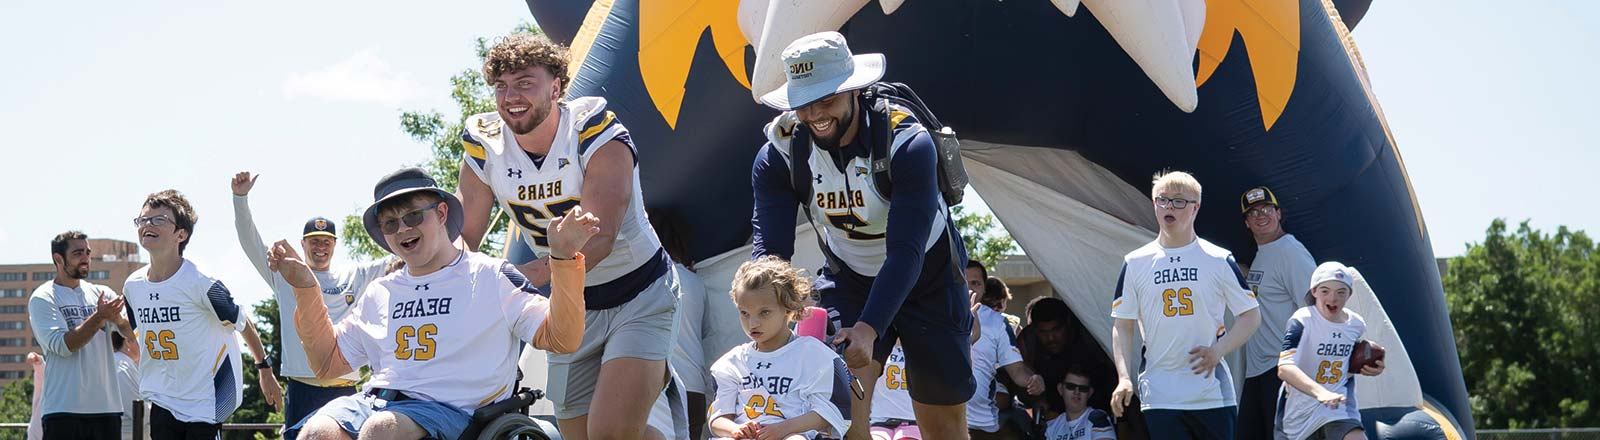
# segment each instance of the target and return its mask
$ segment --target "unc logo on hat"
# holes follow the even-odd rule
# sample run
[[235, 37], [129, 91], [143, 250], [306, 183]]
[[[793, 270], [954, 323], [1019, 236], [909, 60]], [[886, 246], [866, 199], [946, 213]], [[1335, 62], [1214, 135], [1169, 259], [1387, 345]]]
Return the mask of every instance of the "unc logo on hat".
[[843, 36], [837, 32], [830, 31], [813, 34], [802, 37], [789, 44], [782, 53], [782, 60], [788, 68], [786, 72], [787, 81], [777, 89], [761, 97], [764, 104], [775, 109], [786, 111], [805, 106], [834, 94], [863, 88], [882, 79], [885, 68], [885, 57], [881, 54], [869, 54], [853, 55]]

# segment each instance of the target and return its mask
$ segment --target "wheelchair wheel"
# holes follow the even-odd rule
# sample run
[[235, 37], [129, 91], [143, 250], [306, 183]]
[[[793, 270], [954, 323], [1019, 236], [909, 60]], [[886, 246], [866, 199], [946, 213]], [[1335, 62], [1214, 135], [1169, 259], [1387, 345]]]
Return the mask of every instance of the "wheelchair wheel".
[[508, 439], [529, 440], [560, 440], [559, 434], [553, 438], [546, 432], [547, 426], [526, 415], [514, 413], [500, 415], [483, 428], [477, 438], [479, 440], [504, 440]]

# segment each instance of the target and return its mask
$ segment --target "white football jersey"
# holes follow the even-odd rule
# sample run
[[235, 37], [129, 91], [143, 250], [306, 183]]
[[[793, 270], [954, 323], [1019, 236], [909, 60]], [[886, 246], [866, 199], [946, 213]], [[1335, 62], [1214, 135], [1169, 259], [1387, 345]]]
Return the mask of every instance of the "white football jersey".
[[372, 283], [359, 299], [353, 311], [334, 326], [339, 348], [350, 365], [369, 365], [373, 373], [366, 386], [401, 391], [411, 397], [450, 404], [468, 412], [511, 396], [521, 342], [531, 340], [548, 315], [549, 303], [510, 263], [474, 252], [464, 252], [454, 262], [440, 270], [420, 277], [410, 275], [408, 270], [396, 271]]
[[1109, 417], [1101, 410], [1088, 407], [1078, 418], [1069, 420], [1068, 414], [1064, 412], [1048, 422], [1045, 431], [1045, 440], [1112, 440], [1116, 438], [1115, 429]]
[[[818, 231], [824, 231], [829, 248], [854, 272], [869, 277], [876, 277], [886, 257], [884, 238], [887, 229], [890, 203], [877, 190], [870, 159], [866, 157], [852, 157], [841, 170], [828, 152], [812, 144], [808, 165], [813, 175], [812, 195], [807, 203]], [[798, 117], [791, 111], [783, 113], [765, 127], [764, 132], [774, 148], [788, 161], [792, 161], [791, 142]], [[915, 136], [925, 130], [905, 108], [894, 104], [890, 113], [890, 122], [897, 130], [888, 153], [891, 158]], [[945, 232], [947, 208], [941, 198], [923, 252], [932, 248]], [[863, 130], [875, 130], [868, 125]]]
[[[598, 97], [582, 97], [560, 102], [559, 129], [547, 154], [537, 161], [521, 148], [495, 112], [473, 115], [464, 122], [463, 144], [466, 162], [480, 180], [492, 189], [503, 210], [510, 214], [515, 231], [535, 253], [542, 257], [550, 253], [546, 231], [551, 219], [562, 215], [582, 202], [581, 191], [588, 162], [608, 141], [619, 141], [637, 156], [637, 151], [627, 130], [606, 107], [606, 100]], [[645, 214], [637, 163], [632, 176], [633, 192], [620, 220], [620, 227], [611, 253], [586, 273], [586, 286], [596, 286], [613, 281], [649, 263], [662, 252], [660, 243]]]
[[1278, 367], [1298, 368], [1324, 389], [1347, 396], [1345, 401], [1336, 409], [1330, 409], [1311, 396], [1285, 384], [1281, 392], [1277, 425], [1291, 440], [1302, 440], [1326, 423], [1339, 420], [1361, 420], [1356, 399], [1354, 373], [1348, 372], [1350, 356], [1356, 343], [1365, 334], [1366, 326], [1363, 318], [1355, 312], [1347, 309], [1348, 319], [1341, 323], [1329, 321], [1311, 305], [1297, 310], [1289, 320]]
[[[1023, 361], [1019, 351], [1007, 333], [1007, 320], [1003, 315], [987, 307], [979, 307], [977, 324], [982, 326], [980, 339], [971, 346], [972, 370], [977, 389], [967, 403], [968, 427], [986, 432], [995, 432], [999, 431], [998, 408], [993, 399], [997, 384], [994, 378], [1000, 368]], [[1020, 380], [1026, 378], [1014, 378]]]
[[142, 346], [144, 359], [139, 366], [139, 387], [142, 398], [170, 411], [177, 420], [185, 422], [219, 423], [227, 419], [242, 402], [242, 362], [236, 333], [243, 329], [247, 318], [222, 282], [204, 274], [185, 258], [179, 269], [172, 277], [160, 282], [149, 281], [147, 265], [129, 276], [124, 286], [127, 310]]
[[1138, 390], [1143, 409], [1207, 409], [1236, 405], [1236, 400], [1230, 372], [1226, 361], [1220, 361], [1210, 376], [1197, 375], [1190, 370], [1189, 349], [1212, 345], [1225, 333], [1224, 307], [1236, 315], [1255, 308], [1258, 304], [1229, 252], [1198, 237], [1194, 242], [1179, 248], [1165, 248], [1154, 241], [1126, 255], [1112, 306], [1112, 318], [1136, 320], [1145, 345], [1145, 356], [1138, 381]]
[[872, 397], [870, 418], [872, 423], [884, 422], [890, 419], [897, 419], [911, 421], [915, 420], [912, 404], [908, 389], [903, 348], [897, 343], [893, 348], [884, 365], [883, 373], [876, 382], [874, 393]]
[[[831, 425], [831, 431], [820, 434], [839, 435], [844, 431], [844, 416], [830, 400], [833, 390], [835, 353], [816, 338], [795, 336], [792, 341], [772, 352], [762, 352], [755, 349], [754, 342], [742, 344], [732, 349], [713, 364], [711, 371], [716, 383], [716, 389], [708, 420], [729, 414], [739, 425], [752, 420], [769, 425], [814, 411]], [[809, 432], [803, 435], [810, 437], [817, 433]]]

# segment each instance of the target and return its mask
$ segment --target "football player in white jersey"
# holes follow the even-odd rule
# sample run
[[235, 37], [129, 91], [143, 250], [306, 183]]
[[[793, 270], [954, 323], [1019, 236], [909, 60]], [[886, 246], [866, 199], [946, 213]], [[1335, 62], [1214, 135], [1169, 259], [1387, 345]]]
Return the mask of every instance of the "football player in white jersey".
[[583, 332], [583, 255], [577, 251], [598, 229], [598, 220], [578, 207], [551, 223], [553, 291], [547, 299], [507, 262], [453, 246], [462, 225], [461, 206], [453, 194], [440, 190], [422, 169], [408, 168], [385, 177], [375, 189], [376, 201], [363, 215], [363, 224], [377, 244], [403, 260], [406, 266], [372, 283], [352, 311], [335, 325], [330, 319], [316, 278], [285, 240], [275, 244], [268, 261], [293, 287], [298, 300], [294, 318], [312, 371], [319, 378], [340, 377], [365, 364], [373, 370], [364, 394], [336, 398], [300, 423], [301, 437], [311, 439], [381, 438], [386, 439], [457, 438], [469, 423], [473, 410], [512, 396], [521, 342], [553, 352], [576, 351]]
[[[1112, 347], [1119, 381], [1110, 401], [1113, 413], [1120, 417], [1133, 396], [1134, 384], [1129, 373], [1129, 360], [1140, 359], [1134, 335], [1141, 335], [1145, 348], [1138, 389], [1141, 408], [1152, 438], [1233, 439], [1236, 414], [1235, 393], [1227, 363], [1221, 358], [1241, 346], [1256, 330], [1260, 323], [1258, 304], [1229, 252], [1197, 237], [1192, 225], [1201, 205], [1201, 185], [1187, 172], [1169, 172], [1158, 175], [1152, 186], [1152, 204], [1160, 229], [1156, 240], [1126, 255], [1114, 295]], [[1232, 329], [1225, 328], [1224, 309], [1234, 312], [1237, 318]]]
[[[1347, 374], [1353, 349], [1367, 328], [1361, 315], [1344, 308], [1351, 294], [1354, 269], [1337, 262], [1327, 262], [1318, 266], [1313, 273], [1307, 303], [1311, 304], [1296, 311], [1289, 320], [1279, 360], [1278, 374], [1284, 383], [1277, 406], [1276, 437], [1283, 440], [1360, 440], [1366, 438], [1355, 398], [1355, 378]], [[1374, 365], [1362, 366], [1361, 374], [1375, 376], [1383, 372], [1383, 361], [1379, 360]]]
[[1078, 367], [1069, 366], [1063, 380], [1056, 385], [1064, 403], [1064, 411], [1048, 422], [1045, 428], [1045, 440], [1116, 440], [1115, 429], [1111, 420], [1103, 411], [1088, 406], [1088, 400], [1094, 392], [1089, 376]]
[[716, 383], [716, 393], [708, 415], [713, 436], [719, 438], [774, 440], [812, 439], [820, 435], [839, 436], [845, 429], [843, 415], [830, 399], [835, 379], [833, 366], [837, 357], [825, 344], [814, 338], [797, 336], [790, 326], [804, 317], [812, 285], [799, 269], [776, 257], [768, 256], [741, 265], [734, 277], [730, 293], [739, 311], [741, 325], [752, 341], [733, 348], [712, 365], [711, 371]]
[[[488, 229], [490, 209], [497, 199], [514, 224], [507, 257], [537, 286], [549, 280], [548, 222], [579, 205], [603, 219], [600, 232], [583, 250], [589, 261], [585, 290], [588, 332], [578, 353], [551, 355], [548, 389], [563, 436], [580, 440], [590, 438], [662, 438], [676, 430], [672, 427], [646, 426], [647, 416], [656, 402], [638, 398], [640, 389], [664, 389], [669, 379], [667, 361], [673, 346], [659, 342], [671, 339], [676, 296], [670, 289], [670, 261], [646, 217], [639, 180], [636, 150], [627, 130], [599, 97], [563, 98], [569, 78], [565, 47], [534, 34], [513, 34], [491, 47], [483, 67], [484, 79], [494, 88], [497, 111], [468, 117], [463, 132], [464, 156], [459, 174], [460, 196], [465, 209], [464, 243], [468, 250], [476, 249]], [[523, 248], [531, 249], [535, 255], [520, 255]]]
[[[392, 258], [384, 258], [335, 270], [332, 266], [333, 253], [338, 239], [335, 222], [327, 218], [318, 217], [308, 220], [304, 225], [300, 242], [302, 252], [323, 289], [321, 299], [329, 310], [331, 319], [337, 321], [347, 314], [368, 284], [383, 274]], [[311, 372], [291, 317], [288, 321], [280, 319], [279, 326], [282, 362], [281, 373], [288, 379], [284, 412], [286, 424], [292, 427], [313, 411], [335, 398], [356, 393], [355, 385], [360, 376], [354, 374], [327, 380], [317, 379]], [[296, 309], [292, 287], [278, 274], [270, 270], [268, 263], [268, 248], [253, 220], [248, 197], [259, 175], [239, 171], [231, 181], [236, 231], [240, 245], [256, 270], [272, 291], [280, 310]], [[295, 439], [297, 432], [290, 430], [284, 432], [284, 438]]]
[[[938, 153], [931, 136], [908, 108], [869, 98], [862, 91], [883, 78], [885, 60], [882, 54], [852, 55], [842, 34], [824, 31], [797, 39], [783, 50], [787, 79], [783, 86], [761, 97], [764, 104], [783, 112], [764, 128], [767, 141], [752, 164], [752, 188], [756, 199], [752, 219], [753, 255], [789, 258], [794, 254], [796, 218], [809, 219], [820, 235], [819, 242], [829, 260], [817, 279], [820, 301], [841, 329], [832, 342], [849, 344], [842, 353], [853, 374], [864, 382], [875, 382], [896, 340], [902, 344], [918, 427], [932, 438], [963, 438], [967, 435], [966, 404], [975, 391], [969, 350], [950, 350], [967, 345], [973, 328], [964, 274], [966, 251], [939, 190]], [[867, 437], [871, 395], [851, 402], [851, 437]], [[883, 183], [874, 171], [887, 163], [892, 170]]]
[[223, 283], [203, 272], [182, 255], [191, 238], [198, 216], [184, 196], [171, 189], [148, 195], [135, 222], [140, 244], [151, 256], [151, 264], [132, 273], [123, 286], [132, 328], [140, 333], [147, 358], [140, 366], [140, 393], [144, 401], [152, 402], [149, 424], [151, 439], [215, 438], [221, 425], [241, 403], [242, 381], [241, 359], [234, 334], [241, 331], [255, 361], [262, 392], [272, 406], [281, 405], [281, 389], [271, 368], [256, 330]]

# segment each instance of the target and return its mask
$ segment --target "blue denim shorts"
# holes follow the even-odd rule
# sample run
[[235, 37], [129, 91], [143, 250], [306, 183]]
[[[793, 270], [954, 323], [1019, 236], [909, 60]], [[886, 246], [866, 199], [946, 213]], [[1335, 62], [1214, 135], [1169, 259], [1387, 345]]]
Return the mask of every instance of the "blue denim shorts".
[[336, 398], [289, 429], [298, 431], [310, 420], [318, 416], [324, 416], [332, 418], [346, 431], [355, 436], [366, 421], [377, 412], [392, 411], [403, 415], [419, 425], [430, 437], [446, 440], [455, 440], [463, 432], [470, 422], [472, 415], [460, 409], [445, 403], [423, 400], [408, 400], [386, 401], [368, 394], [359, 394]]

